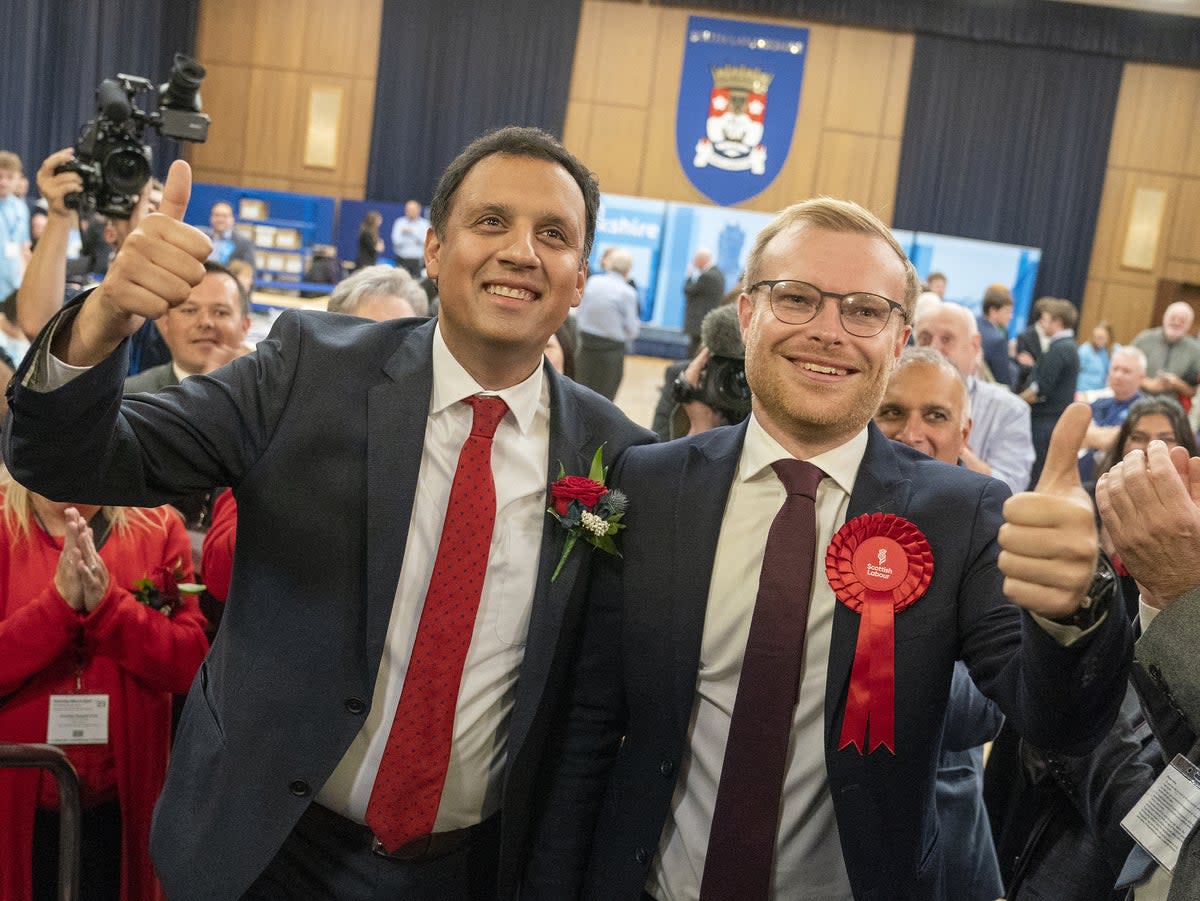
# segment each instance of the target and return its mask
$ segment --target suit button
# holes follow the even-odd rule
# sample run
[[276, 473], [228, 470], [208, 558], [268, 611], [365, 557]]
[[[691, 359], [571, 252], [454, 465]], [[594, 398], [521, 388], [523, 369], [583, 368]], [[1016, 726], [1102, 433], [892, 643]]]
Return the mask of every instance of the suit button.
[[366, 705], [361, 699], [352, 697], [345, 700], [344, 705], [347, 711], [353, 715], [360, 715], [366, 710]]
[[672, 761], [668, 760], [664, 760], [660, 763], [659, 770], [660, 774], [665, 777], [670, 777], [674, 770], [674, 765]]
[[311, 789], [308, 783], [302, 780], [294, 780], [289, 785], [289, 790], [295, 797], [306, 797], [311, 793]]
[[650, 858], [650, 851], [642, 846], [635, 851], [635, 860], [640, 864], [646, 864]]

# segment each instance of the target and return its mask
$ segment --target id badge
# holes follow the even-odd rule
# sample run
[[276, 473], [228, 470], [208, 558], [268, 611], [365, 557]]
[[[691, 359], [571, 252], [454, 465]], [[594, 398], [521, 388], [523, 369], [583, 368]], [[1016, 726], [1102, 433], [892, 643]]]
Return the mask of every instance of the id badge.
[[1121, 826], [1165, 869], [1174, 870], [1182, 844], [1200, 819], [1200, 768], [1178, 753], [1163, 772], [1121, 822]]
[[109, 696], [105, 694], [50, 695], [47, 743], [57, 745], [94, 744], [107, 744], [109, 725]]

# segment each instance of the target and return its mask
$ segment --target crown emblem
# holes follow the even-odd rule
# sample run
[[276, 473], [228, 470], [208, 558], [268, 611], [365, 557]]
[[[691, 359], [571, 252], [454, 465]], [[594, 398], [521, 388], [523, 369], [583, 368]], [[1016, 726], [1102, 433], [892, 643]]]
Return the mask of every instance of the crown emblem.
[[763, 94], [767, 92], [774, 75], [757, 68], [741, 65], [725, 65], [712, 68], [713, 83], [716, 88], [749, 93]]

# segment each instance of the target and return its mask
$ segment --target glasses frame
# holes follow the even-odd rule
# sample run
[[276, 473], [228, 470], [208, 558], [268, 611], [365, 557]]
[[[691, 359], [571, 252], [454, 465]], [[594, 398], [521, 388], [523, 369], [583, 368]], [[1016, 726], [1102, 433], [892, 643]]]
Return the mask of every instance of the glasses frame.
[[[842, 294], [825, 291], [814, 285], [799, 279], [782, 279], [762, 280], [749, 286], [746, 293], [751, 293], [764, 286], [768, 288], [768, 302], [773, 315], [780, 321], [792, 325], [803, 325], [814, 320], [821, 312], [826, 298], [835, 298], [838, 302], [839, 323], [847, 333], [856, 337], [874, 337], [882, 333], [890, 322], [891, 316], [895, 311], [904, 311], [904, 306], [882, 295], [859, 291]], [[842, 302], [850, 297], [866, 296], [881, 299], [889, 305], [889, 313], [878, 330], [869, 334], [861, 334], [848, 328], [842, 314]], [[774, 304], [774, 286], [784, 283], [794, 283], [811, 288], [819, 295], [820, 301], [816, 306], [812, 315], [807, 319], [797, 321], [780, 316]]]

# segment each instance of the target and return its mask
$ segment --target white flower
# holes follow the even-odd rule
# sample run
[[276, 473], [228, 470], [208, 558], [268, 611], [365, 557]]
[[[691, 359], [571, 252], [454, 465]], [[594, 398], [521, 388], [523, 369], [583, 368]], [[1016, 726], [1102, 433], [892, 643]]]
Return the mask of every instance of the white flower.
[[608, 533], [609, 525], [607, 521], [601, 517], [594, 514], [589, 511], [583, 511], [581, 514], [581, 523], [583, 527], [597, 536], [602, 537]]

